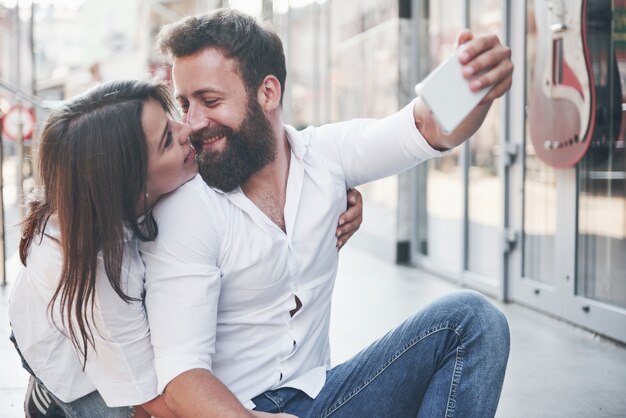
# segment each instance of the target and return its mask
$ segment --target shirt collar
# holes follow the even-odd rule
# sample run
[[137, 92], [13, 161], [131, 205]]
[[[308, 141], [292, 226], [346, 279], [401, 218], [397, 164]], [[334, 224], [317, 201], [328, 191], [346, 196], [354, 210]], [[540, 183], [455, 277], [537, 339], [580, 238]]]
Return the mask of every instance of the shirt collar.
[[302, 160], [307, 152], [309, 135], [304, 135], [308, 130], [299, 131], [292, 126], [288, 125], [283, 125], [292, 152], [296, 158]]

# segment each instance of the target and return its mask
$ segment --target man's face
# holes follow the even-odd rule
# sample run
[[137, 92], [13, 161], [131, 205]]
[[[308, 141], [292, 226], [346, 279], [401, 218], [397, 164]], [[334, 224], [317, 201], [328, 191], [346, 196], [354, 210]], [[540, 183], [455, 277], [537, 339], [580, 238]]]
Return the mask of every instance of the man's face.
[[173, 67], [173, 77], [177, 100], [180, 104], [184, 119], [192, 128], [191, 142], [196, 150], [200, 173], [207, 184], [225, 191], [230, 191], [246, 182], [252, 175], [272, 161], [275, 155], [275, 140], [269, 121], [257, 101], [255, 93], [249, 98], [243, 82], [239, 75], [234, 60], [227, 58], [218, 50], [211, 48], [202, 50], [192, 55], [175, 59]]

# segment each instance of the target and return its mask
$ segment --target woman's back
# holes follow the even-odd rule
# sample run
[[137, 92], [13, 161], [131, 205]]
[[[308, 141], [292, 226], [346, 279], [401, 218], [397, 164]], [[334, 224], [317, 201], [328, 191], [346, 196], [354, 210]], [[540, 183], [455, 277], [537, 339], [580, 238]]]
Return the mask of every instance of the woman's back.
[[[121, 286], [126, 295], [139, 300], [127, 302], [120, 298], [111, 286], [105, 272], [102, 257], [98, 255], [93, 317], [95, 350], [90, 350], [84, 373], [82, 359], [78, 356], [60, 317], [59, 303], [55, 303], [50, 312], [48, 306], [57, 287], [62, 269], [62, 254], [58, 243], [59, 231], [57, 218], [53, 214], [48, 221], [43, 235], [35, 238], [30, 246], [26, 265], [21, 271], [11, 296], [9, 313], [12, 327], [22, 355], [32, 370], [51, 392], [64, 402], [70, 402], [96, 390], [96, 386], [107, 403], [119, 406], [133, 404], [142, 398], [148, 401], [156, 396], [156, 381], [152, 365], [153, 353], [149, 338], [149, 328], [142, 301], [144, 268], [137, 249], [137, 241], [128, 233], [125, 240], [121, 279]], [[52, 324], [50, 313], [55, 318]]]

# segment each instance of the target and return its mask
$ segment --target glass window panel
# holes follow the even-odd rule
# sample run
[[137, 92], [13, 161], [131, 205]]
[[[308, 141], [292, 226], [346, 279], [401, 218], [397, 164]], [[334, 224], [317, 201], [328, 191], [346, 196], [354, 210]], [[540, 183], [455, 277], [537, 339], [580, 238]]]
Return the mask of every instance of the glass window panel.
[[[435, 261], [451, 267], [456, 270], [461, 268], [462, 263], [463, 199], [463, 188], [462, 175], [459, 163], [459, 149], [455, 149], [451, 154], [441, 158], [429, 161], [426, 168], [426, 222], [421, 224], [419, 231], [419, 246], [418, 251]], [[457, 34], [463, 27], [463, 8], [459, 6], [458, 0], [438, 0], [428, 2], [429, 18], [429, 53], [430, 69], [434, 68], [452, 54]]]
[[[501, 100], [495, 100], [482, 126], [469, 142], [470, 163], [468, 189], [468, 214], [469, 218], [468, 233], [468, 270], [496, 280], [500, 277], [500, 257], [494, 257], [501, 252], [501, 244], [503, 216], [501, 181], [498, 174], [501, 135], [500, 114]], [[498, 0], [472, 0], [470, 4], [470, 27], [474, 34], [493, 33], [501, 34], [502, 28], [502, 2]]]
[[[530, 130], [527, 124], [526, 128], [527, 136], [525, 142], [524, 190], [523, 261], [523, 277], [554, 285], [556, 280], [555, 267], [555, 239], [557, 214], [556, 209], [556, 178], [554, 169], [540, 161], [535, 155], [530, 136]], [[537, 41], [534, 8], [534, 2], [527, 2], [527, 71], [526, 75], [527, 83], [527, 104], [533, 100], [530, 94], [532, 82], [539, 82], [533, 76], [536, 63]]]
[[613, 21], [611, 17], [611, 0], [597, 0], [588, 4], [587, 29], [596, 93], [596, 121], [590, 148], [578, 168], [578, 206], [577, 275], [577, 294], [593, 299], [626, 308], [626, 160], [624, 142], [625, 125], [623, 107], [626, 100], [624, 85], [626, 77], [626, 0], [615, 0]]
[[[329, 71], [330, 101], [328, 106], [319, 111], [328, 113], [330, 122], [366, 117], [377, 118], [386, 117], [399, 109], [399, 89], [400, 59], [399, 55], [400, 31], [397, 2], [390, 0], [343, 0], [323, 3], [315, 6], [329, 10], [330, 22], [330, 37], [329, 42], [330, 54]], [[385, 258], [394, 258], [397, 226], [398, 183], [397, 175], [359, 186], [368, 215], [361, 229], [361, 242], [367, 242]]]

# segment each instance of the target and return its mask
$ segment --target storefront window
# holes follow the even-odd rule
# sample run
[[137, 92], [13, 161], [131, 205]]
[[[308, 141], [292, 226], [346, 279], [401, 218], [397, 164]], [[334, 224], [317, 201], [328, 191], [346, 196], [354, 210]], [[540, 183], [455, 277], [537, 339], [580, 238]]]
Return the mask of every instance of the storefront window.
[[[463, 185], [461, 168], [459, 164], [460, 147], [447, 156], [429, 161], [427, 166], [426, 185], [426, 224], [419, 229], [419, 246], [418, 251], [432, 260], [458, 271], [462, 265], [463, 195]], [[457, 34], [463, 27], [463, 10], [457, 0], [438, 0], [428, 2], [429, 50], [430, 69], [434, 68], [452, 54]]]
[[[556, 253], [555, 240], [557, 217], [557, 189], [555, 169], [542, 162], [536, 157], [530, 134], [529, 125], [526, 129], [527, 135], [525, 145], [524, 199], [523, 250], [523, 277], [554, 285], [556, 281], [555, 264]], [[537, 29], [535, 23], [535, 17], [534, 2], [530, 1], [527, 5], [527, 70], [526, 77], [528, 89], [527, 94], [527, 104], [539, 99], [532, 97], [532, 82], [539, 82], [540, 78], [532, 76], [536, 70], [536, 57], [538, 53], [546, 53], [538, 48]]]
[[588, 3], [587, 32], [596, 96], [595, 124], [590, 148], [578, 167], [578, 208], [577, 273], [577, 294], [589, 298], [626, 308], [626, 169], [624, 104], [626, 100], [626, 0], [597, 0]]
[[[329, 106], [322, 111], [329, 113], [330, 122], [366, 117], [373, 118], [386, 117], [399, 109], [399, 77], [400, 71], [398, 2], [393, 0], [343, 0], [324, 3], [330, 7], [330, 68], [329, 72], [330, 98]], [[360, 186], [359, 190], [363, 193], [367, 216], [361, 228], [361, 241], [383, 258], [393, 260], [396, 240], [398, 201], [398, 176], [393, 176]]]
[[[495, 100], [482, 126], [468, 143], [470, 159], [468, 189], [468, 214], [469, 218], [468, 233], [468, 270], [494, 280], [498, 280], [500, 273], [500, 267], [499, 258], [493, 256], [500, 252], [503, 218], [501, 181], [498, 172], [501, 137], [501, 121], [500, 112], [501, 100]], [[494, 33], [498, 34], [502, 32], [502, 2], [498, 0], [472, 0], [470, 4], [470, 27], [474, 34]]]

